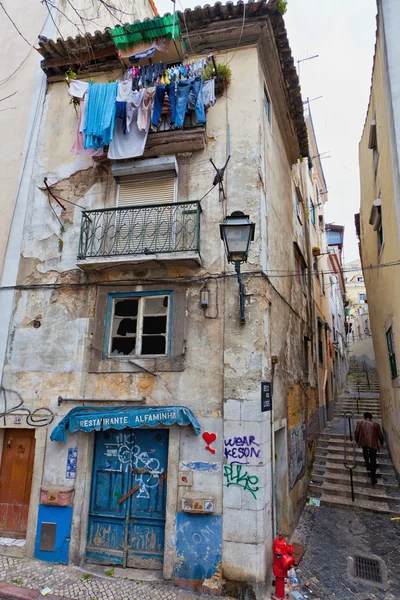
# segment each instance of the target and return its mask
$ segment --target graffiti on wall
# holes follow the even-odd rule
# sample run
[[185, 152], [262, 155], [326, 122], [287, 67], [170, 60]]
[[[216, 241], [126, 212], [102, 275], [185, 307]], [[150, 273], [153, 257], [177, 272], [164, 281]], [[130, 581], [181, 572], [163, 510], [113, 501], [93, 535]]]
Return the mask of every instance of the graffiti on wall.
[[307, 454], [307, 433], [306, 422], [293, 427], [289, 430], [290, 442], [289, 478], [290, 488], [293, 488], [294, 486], [304, 473], [306, 468]]
[[207, 443], [206, 448], [210, 453], [215, 454], [216, 450], [210, 446], [217, 439], [217, 435], [215, 433], [205, 432], [202, 435], [203, 440]]
[[243, 465], [234, 464], [229, 465], [224, 465], [224, 476], [227, 487], [234, 486], [240, 487], [248, 491], [256, 498], [256, 493], [260, 488], [258, 485], [259, 481], [259, 477], [255, 475], [250, 475], [247, 470], [243, 469]]
[[205, 515], [201, 514], [191, 515], [183, 513], [177, 513], [176, 530], [176, 561], [174, 569], [175, 578], [179, 579], [194, 580], [203, 580], [207, 578], [212, 577], [217, 570], [222, 558], [222, 515]]
[[121, 470], [127, 472], [130, 468], [136, 475], [136, 483], [139, 487], [139, 493], [136, 497], [137, 499], [141, 498], [150, 499], [149, 489], [153, 488], [157, 488], [163, 475], [164, 469], [160, 467], [160, 461], [154, 457], [150, 456], [150, 451], [142, 451], [140, 447], [135, 443], [136, 437], [134, 433], [119, 433], [116, 438], [117, 443], [113, 443], [105, 444], [105, 463], [107, 468], [111, 468], [113, 462], [115, 465], [115, 458], [119, 462]]
[[[24, 407], [24, 401], [20, 394], [16, 391], [4, 388], [1, 385], [0, 390], [0, 420], [2, 419], [4, 427], [6, 426], [6, 417], [15, 413], [22, 414], [26, 421], [26, 425], [33, 427], [44, 427], [52, 423], [54, 419], [54, 413], [48, 408], [44, 407], [35, 409], [34, 411], [29, 410], [28, 408]], [[22, 422], [15, 420], [16, 424]]]
[[259, 458], [261, 450], [260, 449], [260, 444], [256, 442], [256, 439], [254, 435], [236, 437], [224, 439], [224, 453], [225, 457], [230, 464], [237, 464], [246, 465], [250, 464], [250, 459], [255, 458]]

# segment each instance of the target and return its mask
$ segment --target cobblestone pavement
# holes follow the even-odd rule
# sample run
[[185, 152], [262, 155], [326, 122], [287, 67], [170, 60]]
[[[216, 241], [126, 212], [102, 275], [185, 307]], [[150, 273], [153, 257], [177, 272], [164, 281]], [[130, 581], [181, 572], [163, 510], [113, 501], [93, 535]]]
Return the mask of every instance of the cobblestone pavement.
[[187, 598], [200, 599], [205, 597], [199, 594], [188, 594], [179, 590], [171, 584], [162, 581], [158, 582], [152, 582], [134, 581], [112, 576], [92, 576], [77, 568], [65, 565], [52, 564], [30, 559], [22, 559], [0, 556], [0, 581], [15, 584], [32, 589], [42, 589], [47, 586], [52, 589], [52, 595], [63, 596], [73, 599], [92, 600], [186, 600]]
[[[327, 507], [306, 506], [298, 526], [291, 540], [306, 546], [306, 551], [297, 570], [301, 583], [301, 590], [309, 599], [332, 600], [400, 600], [400, 521], [390, 521], [390, 515], [380, 515], [370, 512]], [[387, 571], [388, 589], [385, 591], [366, 582], [365, 584], [352, 578], [348, 570], [349, 558], [359, 553], [382, 559]]]

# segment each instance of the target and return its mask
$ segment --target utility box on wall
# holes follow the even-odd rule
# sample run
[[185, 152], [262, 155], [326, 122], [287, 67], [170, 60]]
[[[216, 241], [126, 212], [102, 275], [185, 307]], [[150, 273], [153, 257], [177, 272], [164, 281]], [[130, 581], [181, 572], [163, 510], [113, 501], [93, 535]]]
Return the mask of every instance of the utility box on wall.
[[35, 544], [35, 558], [45, 561], [51, 562], [68, 564], [68, 557], [72, 517], [72, 506], [53, 506], [39, 505], [37, 532]]

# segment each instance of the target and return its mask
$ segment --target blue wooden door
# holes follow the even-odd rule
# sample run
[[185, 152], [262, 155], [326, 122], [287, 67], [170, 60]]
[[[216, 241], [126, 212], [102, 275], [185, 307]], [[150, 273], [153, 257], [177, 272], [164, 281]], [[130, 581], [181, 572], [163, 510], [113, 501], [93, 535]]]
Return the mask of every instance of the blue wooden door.
[[133, 432], [131, 430], [98, 432], [96, 436], [86, 558], [92, 562], [142, 568], [161, 568], [163, 560], [166, 499], [168, 442], [168, 430], [140, 429]]

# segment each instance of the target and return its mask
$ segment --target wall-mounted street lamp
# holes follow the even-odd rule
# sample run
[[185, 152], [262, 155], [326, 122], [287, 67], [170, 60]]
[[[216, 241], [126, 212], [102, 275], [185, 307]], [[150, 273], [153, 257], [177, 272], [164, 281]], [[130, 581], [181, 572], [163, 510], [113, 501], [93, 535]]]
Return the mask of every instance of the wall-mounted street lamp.
[[248, 216], [240, 211], [234, 211], [231, 215], [226, 217], [224, 223], [220, 224], [220, 230], [221, 238], [224, 242], [226, 252], [228, 261], [234, 264], [237, 275], [239, 285], [240, 307], [240, 321], [243, 325], [245, 321], [244, 294], [244, 287], [241, 277], [240, 266], [242, 262], [247, 262], [250, 242], [254, 240], [254, 236], [255, 224], [250, 221]]

